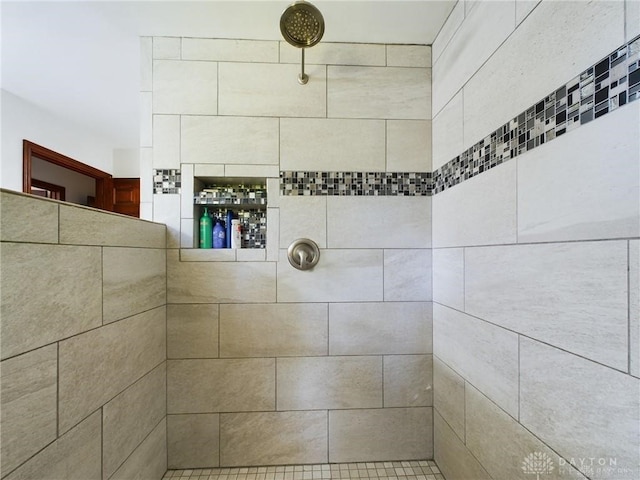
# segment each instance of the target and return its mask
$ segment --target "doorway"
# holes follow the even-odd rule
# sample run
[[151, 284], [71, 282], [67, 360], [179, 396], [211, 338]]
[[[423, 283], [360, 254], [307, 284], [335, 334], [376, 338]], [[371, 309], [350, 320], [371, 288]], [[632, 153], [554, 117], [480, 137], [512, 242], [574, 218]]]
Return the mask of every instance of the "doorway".
[[23, 192], [115, 212], [139, 218], [140, 188], [140, 180], [131, 178], [123, 179], [114, 179], [112, 175], [42, 146], [23, 139]]

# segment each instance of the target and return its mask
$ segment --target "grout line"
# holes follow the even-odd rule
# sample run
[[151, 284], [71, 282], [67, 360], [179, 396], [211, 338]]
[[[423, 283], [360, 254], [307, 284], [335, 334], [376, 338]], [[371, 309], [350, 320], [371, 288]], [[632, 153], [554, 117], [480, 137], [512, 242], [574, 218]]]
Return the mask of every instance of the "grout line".
[[605, 364], [593, 359], [550, 343], [515, 330], [510, 329], [504, 326], [484, 319], [450, 306], [437, 302], [432, 302], [448, 309], [462, 314], [472, 319], [477, 320], [492, 326], [530, 340], [547, 346], [576, 357], [623, 374], [628, 375], [629, 373], [613, 366]]
[[217, 358], [222, 358], [221, 353], [221, 327], [220, 329], [221, 323], [221, 306], [219, 303], [217, 306], [217, 327], [218, 325], [217, 334]]
[[628, 344], [627, 348], [628, 358], [627, 370], [629, 374], [631, 374], [632, 352], [633, 347], [632, 345], [631, 324], [632, 320], [631, 315], [631, 241], [628, 241], [627, 244], [627, 336]]
[[521, 340], [522, 336], [518, 334], [518, 350], [517, 354], [518, 358], [518, 391], [517, 398], [518, 404], [517, 421], [520, 422], [521, 416], [521, 374], [522, 370], [521, 365]]
[[56, 440], [60, 435], [60, 343], [56, 342], [56, 396]]
[[385, 398], [384, 391], [385, 393], [384, 382], [384, 369], [385, 361], [384, 363], [385, 355], [380, 355], [381, 359], [381, 379], [382, 383], [381, 387], [382, 393], [382, 408], [385, 408]]

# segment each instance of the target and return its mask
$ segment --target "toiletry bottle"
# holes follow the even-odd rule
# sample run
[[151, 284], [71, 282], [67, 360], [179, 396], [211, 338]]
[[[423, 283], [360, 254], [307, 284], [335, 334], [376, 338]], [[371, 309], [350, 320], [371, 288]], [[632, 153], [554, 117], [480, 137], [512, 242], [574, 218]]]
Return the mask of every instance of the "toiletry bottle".
[[232, 219], [231, 236], [231, 248], [236, 249], [241, 248], [241, 227], [239, 219]]
[[232, 232], [231, 228], [232, 228], [233, 213], [231, 210], [227, 210], [226, 219], [226, 248], [232, 248], [231, 243]]
[[204, 212], [200, 220], [199, 227], [200, 231], [199, 240], [199, 248], [212, 248], [212, 220], [208, 213], [208, 209], [209, 208], [205, 207]]
[[225, 228], [221, 224], [220, 220], [217, 220], [213, 229], [213, 248], [226, 248], [226, 241]]

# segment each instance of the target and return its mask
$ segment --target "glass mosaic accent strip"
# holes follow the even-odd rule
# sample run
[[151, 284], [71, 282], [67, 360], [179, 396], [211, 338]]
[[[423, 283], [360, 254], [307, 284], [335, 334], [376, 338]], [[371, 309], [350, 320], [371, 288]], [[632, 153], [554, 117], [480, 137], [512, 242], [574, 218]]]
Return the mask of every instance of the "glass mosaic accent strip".
[[154, 169], [154, 175], [153, 179], [154, 183], [154, 194], [180, 194], [181, 188], [181, 171], [178, 169]]
[[628, 103], [640, 99], [640, 35], [601, 60], [489, 135], [432, 173], [433, 179], [432, 191], [434, 195], [488, 170], [606, 114]]
[[280, 187], [282, 195], [325, 195], [348, 196], [427, 196], [431, 195], [431, 172], [336, 172], [304, 171], [280, 171]]
[[194, 204], [225, 205], [266, 205], [267, 201], [267, 192], [265, 186], [254, 186], [212, 187], [204, 189], [194, 196]]

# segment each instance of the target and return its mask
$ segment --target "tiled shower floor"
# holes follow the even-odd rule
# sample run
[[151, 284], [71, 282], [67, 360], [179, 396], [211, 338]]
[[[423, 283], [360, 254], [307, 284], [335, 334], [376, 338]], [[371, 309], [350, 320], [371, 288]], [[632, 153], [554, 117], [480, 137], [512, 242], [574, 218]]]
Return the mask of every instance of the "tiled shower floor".
[[162, 479], [181, 480], [301, 480], [369, 479], [392, 480], [445, 480], [434, 461], [421, 461], [379, 462], [332, 464], [300, 465], [257, 467], [193, 469], [167, 471]]

